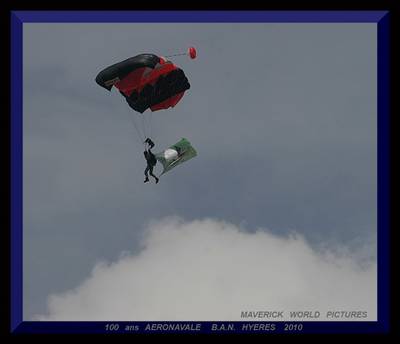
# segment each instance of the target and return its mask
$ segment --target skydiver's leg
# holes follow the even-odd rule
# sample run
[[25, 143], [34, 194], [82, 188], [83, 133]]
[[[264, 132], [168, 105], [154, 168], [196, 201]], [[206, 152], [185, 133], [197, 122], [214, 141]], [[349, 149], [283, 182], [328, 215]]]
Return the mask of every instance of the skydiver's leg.
[[156, 181], [157, 184], [159, 180], [160, 179], [156, 177], [153, 173], [153, 167], [155, 166], [151, 166], [149, 170], [150, 170], [150, 176], [152, 176]]
[[144, 181], [145, 183], [149, 181], [148, 173], [150, 169], [149, 166], [147, 166], [144, 172], [145, 176], [145, 180]]

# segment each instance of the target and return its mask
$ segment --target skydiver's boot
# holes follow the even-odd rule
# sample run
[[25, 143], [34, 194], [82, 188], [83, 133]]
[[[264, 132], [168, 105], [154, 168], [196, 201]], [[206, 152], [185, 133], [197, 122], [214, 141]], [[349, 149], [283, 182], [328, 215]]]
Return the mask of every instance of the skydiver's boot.
[[156, 177], [156, 185], [159, 181], [159, 178]]
[[149, 182], [149, 178], [147, 176], [146, 179], [145, 178], [144, 183]]

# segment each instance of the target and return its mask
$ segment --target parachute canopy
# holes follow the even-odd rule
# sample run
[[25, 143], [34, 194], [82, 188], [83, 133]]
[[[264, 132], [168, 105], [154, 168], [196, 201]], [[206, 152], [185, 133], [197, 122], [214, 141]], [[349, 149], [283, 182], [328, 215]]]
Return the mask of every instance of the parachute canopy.
[[[151, 54], [141, 54], [110, 66], [101, 71], [96, 77], [96, 82], [102, 87], [110, 91], [114, 85], [125, 98], [131, 108], [137, 112], [142, 113], [149, 108], [153, 111], [174, 107], [180, 101], [184, 94], [190, 87], [188, 80], [183, 71], [167, 59]], [[190, 55], [196, 54], [194, 50]]]
[[155, 154], [156, 158], [163, 166], [163, 171], [161, 175], [169, 171], [176, 166], [184, 162], [189, 160], [197, 155], [196, 150], [192, 147], [190, 142], [186, 138], [182, 138], [180, 141], [162, 152]]

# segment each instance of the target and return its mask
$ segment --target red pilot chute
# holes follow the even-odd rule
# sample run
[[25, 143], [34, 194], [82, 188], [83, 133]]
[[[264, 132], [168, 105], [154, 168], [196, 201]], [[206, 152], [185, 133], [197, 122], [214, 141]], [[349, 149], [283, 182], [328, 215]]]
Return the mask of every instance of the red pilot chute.
[[188, 55], [189, 55], [191, 59], [195, 59], [197, 55], [197, 52], [195, 48], [194, 47], [190, 47], [188, 50]]

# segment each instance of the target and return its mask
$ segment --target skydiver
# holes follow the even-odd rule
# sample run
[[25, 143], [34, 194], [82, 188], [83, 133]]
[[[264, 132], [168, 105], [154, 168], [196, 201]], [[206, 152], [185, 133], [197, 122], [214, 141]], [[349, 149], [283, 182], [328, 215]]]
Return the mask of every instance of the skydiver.
[[[150, 176], [152, 176], [156, 181], [156, 185], [159, 181], [159, 177], [158, 179], [153, 173], [153, 169], [155, 166], [157, 162], [157, 161], [154, 155], [151, 151], [151, 149], [152, 147], [147, 150], [144, 151], [144, 156], [146, 160], [147, 164], [147, 166], [144, 172], [145, 176], [144, 184], [145, 183], [149, 181], [148, 172], [150, 172]], [[154, 143], [149, 139], [148, 139], [153, 145], [154, 147]]]

